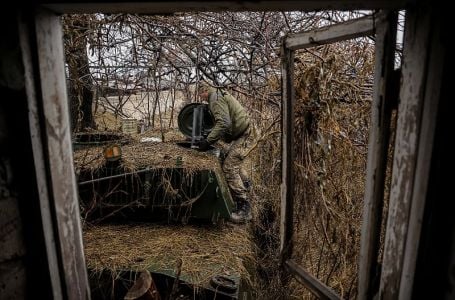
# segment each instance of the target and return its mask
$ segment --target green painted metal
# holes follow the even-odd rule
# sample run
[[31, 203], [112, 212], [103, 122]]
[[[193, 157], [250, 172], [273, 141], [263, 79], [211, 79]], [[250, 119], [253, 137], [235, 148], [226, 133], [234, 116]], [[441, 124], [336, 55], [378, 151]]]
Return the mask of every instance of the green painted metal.
[[202, 181], [206, 182], [206, 186], [202, 192], [200, 198], [192, 205], [191, 216], [195, 218], [204, 219], [209, 219], [213, 222], [217, 222], [221, 219], [229, 219], [232, 211], [234, 207], [234, 203], [223, 175], [218, 172], [211, 170], [200, 171], [199, 177], [201, 176]]
[[92, 211], [94, 219], [108, 215], [117, 210], [118, 215], [127, 220], [156, 221], [178, 221], [184, 223], [191, 221], [208, 221], [215, 223], [225, 219], [229, 219], [231, 213], [234, 208], [234, 203], [221, 168], [201, 170], [187, 170], [182, 165], [171, 168], [148, 168], [134, 172], [121, 174], [115, 169], [105, 169], [96, 174], [87, 174], [93, 181], [79, 186], [81, 200], [85, 206], [90, 206], [91, 200], [98, 204], [97, 210]]

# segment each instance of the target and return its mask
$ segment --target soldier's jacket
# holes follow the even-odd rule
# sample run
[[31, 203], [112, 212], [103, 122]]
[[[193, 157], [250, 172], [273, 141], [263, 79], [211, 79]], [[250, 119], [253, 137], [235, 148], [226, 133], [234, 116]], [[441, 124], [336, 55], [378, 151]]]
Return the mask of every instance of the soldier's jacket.
[[245, 132], [249, 125], [249, 119], [245, 110], [238, 101], [238, 100], [226, 92], [219, 90], [211, 89], [209, 93], [209, 108], [215, 120], [215, 125], [206, 140], [211, 144], [220, 139], [228, 143], [240, 137]]

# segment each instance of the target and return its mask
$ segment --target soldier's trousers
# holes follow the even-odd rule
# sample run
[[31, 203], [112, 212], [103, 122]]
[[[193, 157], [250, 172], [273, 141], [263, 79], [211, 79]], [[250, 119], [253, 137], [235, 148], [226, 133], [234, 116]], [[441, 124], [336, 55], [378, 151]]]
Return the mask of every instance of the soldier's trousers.
[[247, 200], [247, 190], [243, 182], [246, 180], [246, 173], [242, 166], [245, 159], [253, 143], [253, 136], [251, 132], [251, 125], [245, 132], [242, 136], [232, 142], [228, 145], [228, 149], [226, 157], [223, 164], [223, 170], [225, 174], [226, 180], [231, 191], [233, 197], [235, 201], [239, 199]]

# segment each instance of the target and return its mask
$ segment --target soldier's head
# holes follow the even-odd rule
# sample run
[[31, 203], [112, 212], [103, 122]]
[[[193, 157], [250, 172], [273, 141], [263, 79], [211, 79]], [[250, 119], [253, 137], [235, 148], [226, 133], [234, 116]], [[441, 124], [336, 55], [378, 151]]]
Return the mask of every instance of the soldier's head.
[[211, 87], [208, 83], [204, 81], [200, 81], [198, 87], [197, 92], [200, 98], [205, 101], [208, 101], [209, 92], [211, 88]]

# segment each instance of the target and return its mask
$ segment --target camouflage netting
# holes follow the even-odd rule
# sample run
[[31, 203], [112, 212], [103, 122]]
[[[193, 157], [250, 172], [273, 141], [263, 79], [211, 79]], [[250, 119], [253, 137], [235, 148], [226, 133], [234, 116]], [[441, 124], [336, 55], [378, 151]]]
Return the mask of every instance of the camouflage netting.
[[314, 52], [298, 53], [296, 57], [296, 71], [295, 82], [296, 90], [295, 129], [295, 149], [296, 158], [294, 162], [295, 186], [295, 246], [294, 257], [306, 270], [331, 287], [344, 298], [355, 298], [357, 291], [357, 265], [360, 246], [360, 233], [363, 205], [363, 200], [372, 92], [374, 57], [374, 45], [366, 39], [361, 41], [348, 41], [318, 48]]
[[[177, 157], [182, 162], [181, 166], [188, 171], [209, 169], [213, 170], [219, 167], [218, 158], [211, 153], [199, 152], [195, 150], [183, 147], [178, 145], [174, 142], [139, 142], [137, 141], [130, 144], [121, 146], [122, 156], [120, 164], [127, 171], [133, 171], [147, 167], [154, 168], [165, 168], [177, 166]], [[105, 159], [103, 155], [103, 151], [104, 147], [91, 147], [86, 149], [76, 150], [74, 154], [74, 159], [77, 173], [88, 170], [95, 171], [100, 168], [105, 164]]]
[[96, 277], [96, 273], [108, 270], [114, 274], [122, 270], [129, 270], [138, 271], [147, 269], [172, 274], [176, 271], [178, 260], [182, 260], [180, 278], [197, 286], [202, 286], [208, 283], [213, 276], [218, 274], [240, 276], [250, 285], [252, 280], [248, 267], [253, 267], [254, 258], [254, 246], [245, 227], [236, 227], [226, 226], [222, 228], [205, 226], [184, 226], [180, 225], [168, 226], [151, 225], [147, 224], [133, 225], [100, 225], [84, 229], [84, 235], [85, 252], [88, 268], [95, 272], [91, 275]]
[[[169, 274], [175, 274], [178, 261], [182, 261], [180, 278], [196, 286], [205, 286], [214, 275], [232, 275], [240, 278], [244, 284], [254, 288], [255, 248], [248, 226], [218, 226], [162, 225], [150, 223], [136, 224], [104, 224], [90, 225], [98, 222], [84, 222], [83, 233], [87, 266], [90, 271], [91, 283], [93, 284], [100, 280], [97, 288], [101, 288], [104, 274], [108, 273], [114, 279], [119, 278], [120, 272], [127, 270], [135, 272], [147, 269], [153, 271]], [[133, 136], [129, 144], [121, 145], [122, 153], [121, 167], [127, 172], [133, 172], [146, 168], [173, 168], [177, 166], [177, 158], [182, 161], [178, 165], [186, 176], [190, 176], [199, 170], [220, 170], [219, 160], [214, 153], [200, 152], [196, 150], [182, 147], [175, 143], [185, 140], [177, 131], [160, 132], [156, 130]], [[74, 151], [74, 161], [77, 174], [85, 173], [94, 174], [105, 166], [106, 162], [103, 155], [104, 146], [97, 146]], [[166, 142], [140, 142], [141, 139], [165, 135]], [[83, 216], [85, 211], [82, 207]]]
[[[197, 100], [194, 94], [192, 75], [198, 78], [220, 73], [224, 85], [247, 108], [260, 137], [260, 143], [251, 153], [247, 166], [253, 185], [252, 198], [254, 214], [251, 226], [256, 245], [255, 253], [258, 264], [259, 291], [257, 299], [300, 299], [313, 297], [300, 284], [288, 285], [279, 268], [279, 239], [281, 162], [281, 148], [280, 47], [284, 34], [291, 32], [302, 32], [364, 14], [369, 12], [327, 12], [307, 13], [293, 12], [267, 12], [178, 14], [168, 17], [158, 16], [96, 15], [90, 22], [88, 38], [96, 57], [103, 58], [117, 42], [127, 39], [134, 41], [125, 61], [118, 57], [120, 67], [113, 70], [101, 59], [95, 62], [101, 68], [95, 72], [100, 79], [96, 82], [100, 93], [95, 111], [99, 113], [102, 109], [115, 112], [115, 117], [104, 114], [96, 120], [99, 130], [120, 130], [122, 125], [117, 117], [131, 117], [128, 113], [141, 108], [139, 120], [146, 119], [151, 127], [160, 128], [148, 136], [160, 137], [165, 143], [132, 144], [123, 148], [124, 156], [122, 166], [127, 170], [137, 170], [154, 160], [158, 166], [167, 163], [174, 166], [176, 159], [174, 151], [187, 151], [170, 147], [167, 143], [173, 139], [162, 129], [175, 126], [175, 116], [179, 106], [177, 94], [182, 94], [181, 102]], [[296, 159], [294, 169], [297, 184], [295, 188], [295, 249], [293, 257], [311, 273], [332, 287], [345, 298], [356, 298], [356, 275], [365, 170], [373, 72], [373, 45], [369, 39], [365, 39], [312, 48], [296, 54], [295, 66], [296, 106], [295, 141]], [[126, 70], [138, 64], [138, 57], [154, 63], [153, 72], [147, 72], [146, 81], [140, 76], [134, 85], [146, 89], [134, 96], [135, 91], [127, 91]], [[92, 151], [76, 153], [76, 170], [95, 170], [103, 164], [101, 148]], [[176, 68], [169, 83], [174, 92], [165, 93], [156, 89], [163, 72]], [[184, 166], [197, 168], [206, 163], [205, 157], [183, 159]], [[162, 28], [167, 28], [171, 36], [191, 32], [192, 38], [162, 39]], [[149, 25], [145, 32], [140, 24], [144, 21]], [[150, 47], [150, 41], [156, 41], [155, 47]], [[160, 104], [172, 103], [163, 109]], [[176, 60], [182, 60], [183, 64], [174, 64]]]
[[[293, 258], [309, 272], [331, 287], [344, 298], [355, 298], [357, 291], [357, 273], [367, 149], [373, 78], [374, 47], [367, 39], [360, 42], [345, 42], [313, 49], [309, 52], [296, 53], [295, 78], [296, 97], [295, 120], [295, 147], [296, 159], [294, 163], [295, 181], [295, 247]], [[266, 299], [278, 299], [284, 295], [304, 295], [304, 299], [314, 297], [300, 284], [293, 284], [284, 291], [282, 284], [286, 282], [280, 274], [278, 261], [280, 193], [281, 170], [280, 165], [279, 107], [272, 106], [267, 110], [263, 108], [260, 119], [255, 119], [260, 142], [251, 154], [246, 168], [253, 180], [253, 202], [254, 216], [253, 225], [254, 241], [258, 246], [255, 250], [256, 259], [260, 258], [256, 266], [260, 280], [255, 282], [259, 297]], [[183, 166], [196, 169], [217, 163], [216, 158], [212, 156], [176, 146], [171, 140], [183, 140], [176, 133], [172, 138], [165, 135], [165, 143], [135, 143], [122, 147], [124, 168], [128, 170], [138, 169], [146, 164], [161, 166], [175, 166], [175, 156], [189, 157], [183, 159]], [[75, 152], [76, 167], [80, 170], [84, 168], [95, 169], [103, 163], [102, 147]], [[148, 136], [163, 137], [160, 131], [136, 136], [137, 140]], [[277, 89], [277, 82], [269, 82], [270, 89]], [[174, 135], [169, 130], [163, 134]]]

